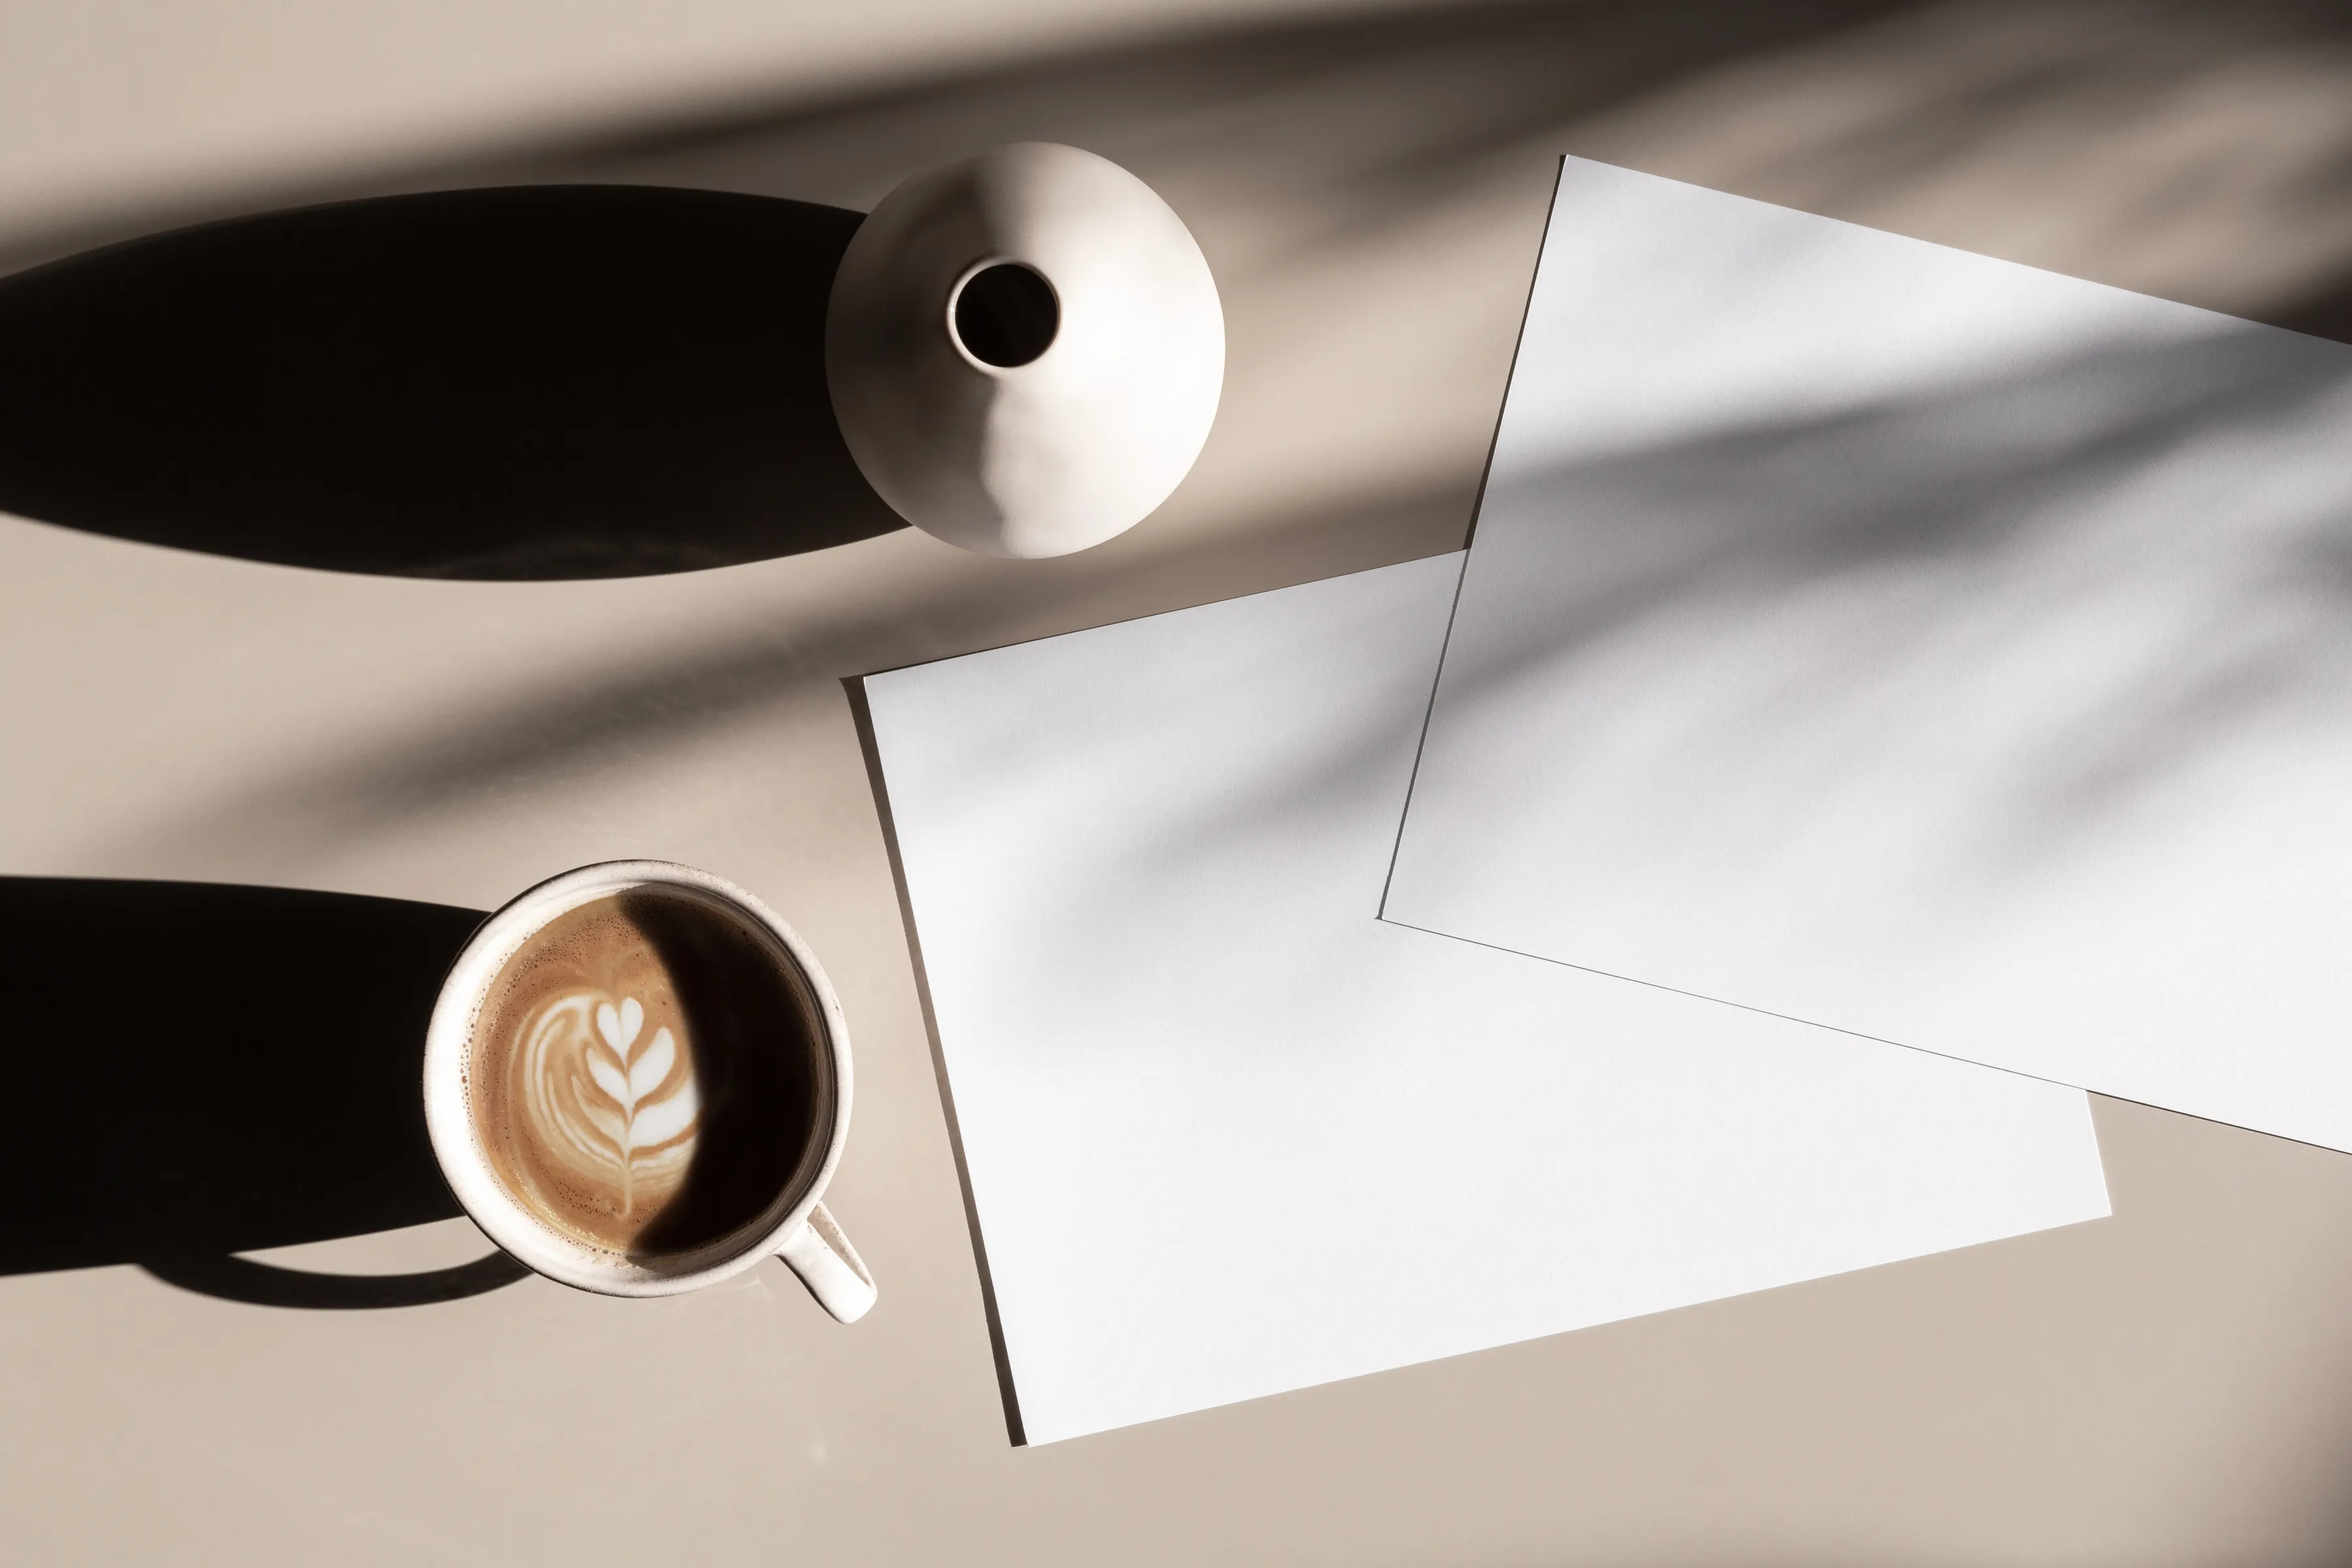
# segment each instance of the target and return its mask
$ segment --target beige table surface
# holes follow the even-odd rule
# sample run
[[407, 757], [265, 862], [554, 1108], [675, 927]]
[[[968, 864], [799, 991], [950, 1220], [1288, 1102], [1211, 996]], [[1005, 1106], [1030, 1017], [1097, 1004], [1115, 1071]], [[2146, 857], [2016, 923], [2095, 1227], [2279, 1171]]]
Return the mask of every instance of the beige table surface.
[[[17, 267], [188, 222], [349, 195], [531, 181], [653, 182], [867, 206], [908, 172], [1002, 140], [1046, 137], [1097, 149], [1153, 182], [1195, 229], [1225, 292], [1233, 348], [1225, 403], [1202, 462], [1172, 502], [1129, 536], [1072, 560], [994, 563], [905, 531], [784, 560], [660, 579], [514, 584], [373, 578], [252, 563], [0, 518], [0, 873], [249, 883], [489, 907], [541, 875], [603, 857], [670, 856], [740, 879], [797, 923], [830, 965], [856, 1033], [862, 1098], [834, 1202], [883, 1283], [869, 1321], [833, 1325], [779, 1267], [673, 1302], [607, 1302], [534, 1280], [428, 1307], [333, 1313], [249, 1305], [180, 1289], [133, 1266], [0, 1277], [0, 1557], [14, 1562], [507, 1563], [583, 1561], [1092, 1563], [2321, 1563], [2352, 1560], [2352, 1159], [2124, 1103], [2095, 1102], [2116, 1209], [2111, 1220], [1029, 1450], [1008, 1446], [952, 1154], [880, 829], [840, 677], [1454, 549], [1464, 538], [1558, 154], [1568, 151], [2312, 331], [2352, 329], [2352, 32], [2340, 5], [1562, 3], [1393, 8], [1068, 0], [325, 5], [0, 3], [0, 265]], [[454, 1220], [276, 1256], [320, 1271], [430, 1270], [483, 1252]]]

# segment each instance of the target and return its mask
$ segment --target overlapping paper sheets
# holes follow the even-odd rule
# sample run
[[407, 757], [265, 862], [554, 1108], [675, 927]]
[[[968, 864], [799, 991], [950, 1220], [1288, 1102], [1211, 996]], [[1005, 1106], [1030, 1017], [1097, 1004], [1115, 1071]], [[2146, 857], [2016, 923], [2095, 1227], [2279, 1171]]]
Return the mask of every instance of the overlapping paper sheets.
[[865, 687], [1002, 1338], [1027, 1440], [1045, 1441], [2098, 1216], [2107, 1205], [2085, 1098], [2077, 1091], [1381, 923], [1375, 919], [1457, 577], [1459, 556], [1421, 562], [869, 678]]
[[1412, 925], [2347, 1150], [2352, 1148], [2352, 348], [1607, 166], [1569, 160], [1559, 191], [1383, 912]]

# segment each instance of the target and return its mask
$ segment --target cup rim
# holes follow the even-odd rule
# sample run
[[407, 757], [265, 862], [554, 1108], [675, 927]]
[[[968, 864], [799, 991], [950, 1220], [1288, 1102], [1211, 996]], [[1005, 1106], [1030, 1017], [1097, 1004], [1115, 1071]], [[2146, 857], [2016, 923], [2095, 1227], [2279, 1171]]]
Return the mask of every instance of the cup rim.
[[[813, 952], [793, 929], [746, 890], [713, 874], [675, 862], [629, 858], [583, 866], [541, 881], [508, 900], [477, 927], [445, 974], [426, 1033], [421, 1084], [428, 1134], [442, 1176], [465, 1213], [503, 1250], [540, 1274], [573, 1288], [602, 1294], [642, 1298], [676, 1294], [731, 1278], [772, 1254], [806, 1221], [824, 1195], [845, 1147], [854, 1092], [846, 1024], [836, 994]], [[806, 983], [829, 1053], [833, 1075], [832, 1125], [822, 1159], [796, 1191], [780, 1194], [769, 1217], [719, 1240], [656, 1263], [632, 1259], [562, 1237], [527, 1211], [491, 1171], [473, 1124], [465, 1081], [468, 1041], [483, 993], [520, 945], [555, 918], [596, 899], [649, 886], [682, 889], [725, 905], [775, 941]]]

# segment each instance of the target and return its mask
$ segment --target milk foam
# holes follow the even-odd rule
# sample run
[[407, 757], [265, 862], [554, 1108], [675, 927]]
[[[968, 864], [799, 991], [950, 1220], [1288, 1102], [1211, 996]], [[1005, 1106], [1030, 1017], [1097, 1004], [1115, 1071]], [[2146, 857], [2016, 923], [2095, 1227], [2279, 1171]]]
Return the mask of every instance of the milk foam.
[[468, 1054], [467, 1093], [478, 1137], [494, 1173], [524, 1207], [574, 1241], [633, 1255], [689, 1247], [755, 1220], [791, 1183], [823, 1133], [814, 1117], [822, 1067], [813, 1045], [820, 1038], [803, 985], [736, 920], [684, 899], [637, 892], [594, 900], [551, 920], [509, 958], [478, 1009]]
[[618, 1218], [631, 1218], [640, 1179], [666, 1188], [691, 1158], [699, 1103], [694, 1074], [670, 1027], [659, 1026], [647, 1038], [640, 998], [594, 990], [562, 994], [546, 1002], [522, 1025], [517, 1065], [524, 1089], [520, 1133], [567, 1168], [583, 1186], [618, 1184]]

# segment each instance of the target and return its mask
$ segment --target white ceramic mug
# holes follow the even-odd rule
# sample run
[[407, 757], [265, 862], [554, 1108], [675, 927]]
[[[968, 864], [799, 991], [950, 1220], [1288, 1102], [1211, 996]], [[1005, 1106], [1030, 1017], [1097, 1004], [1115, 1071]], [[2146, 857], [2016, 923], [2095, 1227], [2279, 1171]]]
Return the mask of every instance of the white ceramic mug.
[[[494, 1243], [527, 1267], [558, 1282], [603, 1294], [646, 1298], [679, 1293], [742, 1273], [770, 1255], [779, 1256], [797, 1273], [821, 1305], [842, 1322], [855, 1321], [870, 1309], [877, 1294], [869, 1272], [821, 1201], [845, 1142], [852, 1099], [851, 1060], [845, 1021], [837, 998], [816, 959], [797, 933], [745, 891], [709, 873], [668, 862], [632, 859], [582, 867], [531, 888], [494, 913], [476, 931], [446, 975], [426, 1034], [424, 1072], [425, 1108], [430, 1138], [442, 1172], [461, 1205]], [[822, 1159], [802, 1161], [794, 1180], [753, 1223], [716, 1242], [677, 1255], [638, 1259], [581, 1243], [556, 1231], [524, 1207], [494, 1173], [479, 1141], [467, 1100], [464, 1076], [476, 1015], [490, 985], [522, 943], [565, 911], [643, 887], [705, 900], [772, 942], [772, 954], [803, 982], [821, 1033], [817, 1117]]]

